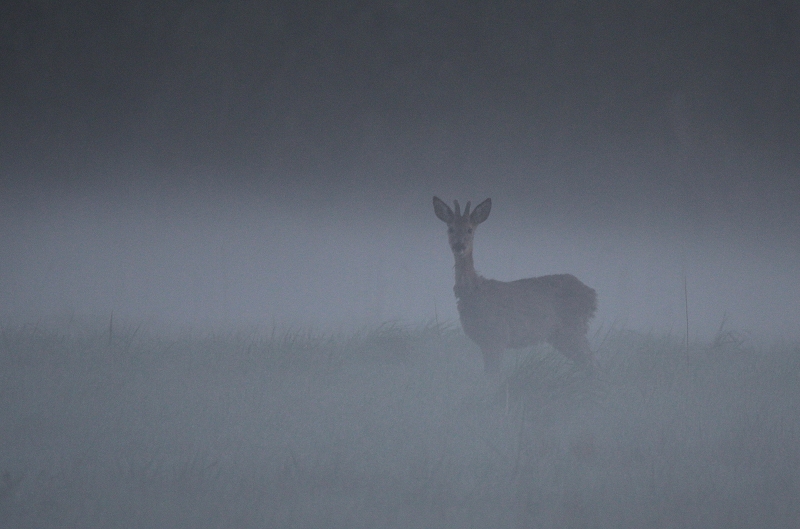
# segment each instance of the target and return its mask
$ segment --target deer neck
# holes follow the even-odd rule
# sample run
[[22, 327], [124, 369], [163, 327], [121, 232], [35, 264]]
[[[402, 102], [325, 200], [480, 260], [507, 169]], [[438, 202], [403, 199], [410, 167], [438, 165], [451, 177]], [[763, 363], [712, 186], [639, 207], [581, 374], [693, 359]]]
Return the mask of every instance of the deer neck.
[[463, 256], [455, 256], [455, 282], [454, 291], [457, 298], [461, 298], [468, 295], [476, 290], [479, 282], [481, 278], [475, 270], [474, 266], [472, 253], [471, 252]]

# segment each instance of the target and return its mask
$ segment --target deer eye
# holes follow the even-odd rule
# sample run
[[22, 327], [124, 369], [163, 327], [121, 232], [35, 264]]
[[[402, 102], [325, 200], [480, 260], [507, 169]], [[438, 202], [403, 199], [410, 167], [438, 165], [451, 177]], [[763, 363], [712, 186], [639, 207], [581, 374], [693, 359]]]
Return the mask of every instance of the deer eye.
[[468, 228], [467, 232], [469, 233], [467, 234], [471, 234], [473, 231], [473, 229], [472, 228]]

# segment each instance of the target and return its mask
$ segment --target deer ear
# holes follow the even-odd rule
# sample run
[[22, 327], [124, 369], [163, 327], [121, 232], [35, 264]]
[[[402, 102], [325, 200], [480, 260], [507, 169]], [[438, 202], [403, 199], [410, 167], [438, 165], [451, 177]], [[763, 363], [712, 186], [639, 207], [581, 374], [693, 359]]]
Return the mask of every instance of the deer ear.
[[454, 218], [454, 213], [450, 207], [443, 201], [437, 197], [433, 196], [433, 201], [434, 211], [437, 217], [444, 222], [449, 224], [453, 222]]
[[476, 207], [470, 215], [470, 222], [475, 225], [480, 224], [488, 218], [491, 208], [491, 200], [492, 199], [488, 198]]

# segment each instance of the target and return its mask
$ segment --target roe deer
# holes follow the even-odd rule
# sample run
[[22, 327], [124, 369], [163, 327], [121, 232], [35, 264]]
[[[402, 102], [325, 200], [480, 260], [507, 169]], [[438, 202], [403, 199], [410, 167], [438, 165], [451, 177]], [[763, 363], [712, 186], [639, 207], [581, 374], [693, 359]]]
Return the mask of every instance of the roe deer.
[[504, 350], [508, 348], [520, 348], [546, 341], [568, 358], [577, 363], [590, 363], [592, 357], [587, 337], [588, 323], [596, 309], [596, 292], [570, 274], [549, 275], [506, 282], [484, 278], [476, 272], [473, 262], [473, 237], [475, 228], [489, 217], [492, 199], [487, 199], [470, 212], [470, 201], [461, 215], [458, 201], [454, 200], [455, 212], [439, 198], [433, 197], [435, 215], [447, 224], [449, 243], [455, 258], [455, 293], [460, 320], [465, 334], [481, 347], [486, 373], [499, 372]]

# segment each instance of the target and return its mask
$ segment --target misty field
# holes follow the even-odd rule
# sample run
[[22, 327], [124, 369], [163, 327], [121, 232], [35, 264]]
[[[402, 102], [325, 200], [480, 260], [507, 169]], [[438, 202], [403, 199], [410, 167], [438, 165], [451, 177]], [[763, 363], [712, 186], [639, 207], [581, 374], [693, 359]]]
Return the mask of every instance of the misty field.
[[389, 323], [354, 333], [328, 334], [311, 330], [267, 330], [156, 332], [137, 326], [116, 325], [7, 326], [0, 330], [0, 527], [372, 528], [635, 527], [798, 527], [800, 520], [800, 347], [794, 343], [753, 345], [736, 333], [721, 331], [711, 343], [684, 344], [680, 336], [649, 335], [619, 330], [598, 333], [593, 343], [599, 366], [589, 375], [547, 347], [507, 354], [500, 377], [485, 378], [477, 347], [464, 337], [458, 325], [409, 325]]

